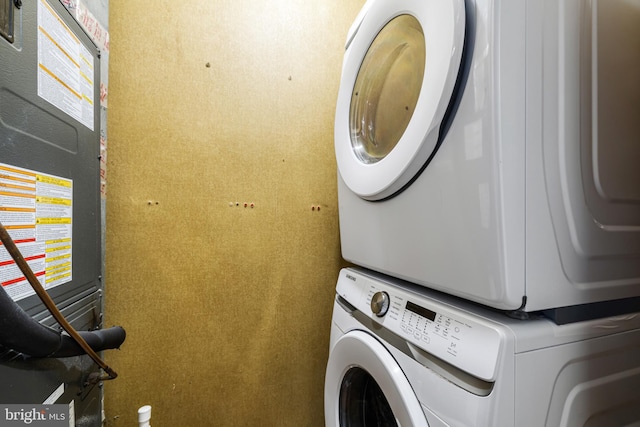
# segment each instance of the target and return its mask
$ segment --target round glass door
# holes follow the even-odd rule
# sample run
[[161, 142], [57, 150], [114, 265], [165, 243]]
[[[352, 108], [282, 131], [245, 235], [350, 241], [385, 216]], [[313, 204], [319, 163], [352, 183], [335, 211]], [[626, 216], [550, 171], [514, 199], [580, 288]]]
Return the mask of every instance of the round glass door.
[[385, 157], [396, 145], [405, 131], [414, 112], [422, 84], [425, 66], [425, 40], [421, 25], [416, 18], [410, 15], [400, 15], [389, 22], [375, 38], [365, 56], [353, 89], [350, 110], [351, 143], [358, 158], [365, 163], [374, 163]]
[[372, 376], [365, 370], [358, 367], [353, 367], [345, 374], [340, 391], [339, 402], [339, 418], [341, 427], [397, 427], [397, 422], [390, 405], [380, 387]]
[[365, 14], [355, 24], [355, 31], [346, 48], [335, 116], [335, 142], [336, 158], [341, 179], [352, 192], [366, 200], [384, 200], [400, 193], [424, 168], [439, 146], [440, 128], [453, 96], [464, 46], [465, 22], [465, 0], [395, 0], [391, 1], [371, 1]]
[[404, 427], [428, 427], [426, 417], [411, 385], [391, 353], [373, 336], [363, 331], [355, 330], [349, 332], [338, 339], [330, 351], [325, 380], [325, 421], [327, 427], [395, 427], [400, 425]]

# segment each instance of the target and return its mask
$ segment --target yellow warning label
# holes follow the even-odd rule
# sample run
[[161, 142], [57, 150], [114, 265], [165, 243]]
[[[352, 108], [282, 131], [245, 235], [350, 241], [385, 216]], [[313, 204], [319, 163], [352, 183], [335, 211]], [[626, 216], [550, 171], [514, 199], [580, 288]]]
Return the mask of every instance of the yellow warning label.
[[62, 238], [64, 239], [58, 239], [44, 241], [46, 245], [51, 245], [61, 243], [66, 243], [71, 242], [71, 238]]
[[66, 187], [70, 188], [72, 184], [71, 181], [63, 179], [50, 176], [42, 175], [38, 174], [37, 176], [36, 174], [36, 181], [39, 182]]
[[[59, 261], [64, 259], [68, 259], [71, 258], [71, 254], [69, 253], [65, 253], [67, 254], [60, 255], [53, 257], [47, 257], [46, 262], [46, 263], [50, 263]], [[70, 262], [66, 263], [64, 264], [70, 264]]]
[[71, 218], [36, 218], [36, 225], [43, 225], [62, 224], [71, 224]]
[[69, 250], [71, 249], [71, 245], [67, 245], [65, 246], [60, 246], [51, 248], [47, 248], [46, 247], [45, 252], [48, 253], [65, 250]]
[[36, 203], [58, 205], [71, 206], [72, 202], [68, 199], [57, 198], [41, 196], [37, 196], [36, 199]]
[[48, 276], [49, 275], [56, 276], [70, 271], [70, 263], [66, 263], [64, 264], [54, 266], [56, 267], [51, 268], [47, 268], [46, 272]]
[[68, 274], [65, 274], [49, 278], [46, 281], [46, 283], [50, 283], [56, 281], [62, 280], [63, 279], [68, 278], [72, 275], [70, 273], [66, 273]]

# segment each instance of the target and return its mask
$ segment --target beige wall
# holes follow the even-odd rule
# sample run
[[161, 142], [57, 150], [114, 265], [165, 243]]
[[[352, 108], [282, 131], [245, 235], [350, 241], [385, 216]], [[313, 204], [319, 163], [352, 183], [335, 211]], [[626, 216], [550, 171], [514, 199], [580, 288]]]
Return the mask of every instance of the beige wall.
[[129, 335], [121, 350], [107, 352], [107, 361], [120, 375], [104, 386], [107, 426], [137, 426], [136, 411], [143, 404], [153, 405], [152, 426], [323, 426], [323, 385], [335, 282], [341, 264], [337, 213], [336, 172], [333, 150], [333, 120], [345, 35], [363, 0], [198, 0], [191, 2], [110, 0], [110, 78], [108, 138], [106, 325], [123, 324]]

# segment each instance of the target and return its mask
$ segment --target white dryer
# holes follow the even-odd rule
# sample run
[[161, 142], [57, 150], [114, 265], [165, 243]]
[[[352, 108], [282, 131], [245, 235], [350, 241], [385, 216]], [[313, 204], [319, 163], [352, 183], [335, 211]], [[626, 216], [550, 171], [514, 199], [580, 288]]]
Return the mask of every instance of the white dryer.
[[640, 8], [633, 1], [526, 0], [368, 0], [348, 34], [335, 119], [335, 148], [339, 173], [338, 186], [342, 256], [353, 263], [496, 308], [526, 312], [640, 296], [640, 83]]
[[327, 427], [401, 427], [488, 426], [494, 427], [587, 426], [639, 426], [640, 420], [640, 313], [559, 326], [544, 318], [524, 321], [516, 320], [467, 302], [408, 283], [353, 269], [344, 269], [339, 276], [331, 333], [331, 344], [325, 379], [325, 422]]

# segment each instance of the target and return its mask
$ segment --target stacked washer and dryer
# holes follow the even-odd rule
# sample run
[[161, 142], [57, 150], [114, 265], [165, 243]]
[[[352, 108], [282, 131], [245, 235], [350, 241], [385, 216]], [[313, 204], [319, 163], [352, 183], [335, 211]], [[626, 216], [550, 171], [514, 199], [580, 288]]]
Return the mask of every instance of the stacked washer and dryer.
[[640, 426], [640, 167], [640, 4], [635, 0], [368, 0], [348, 33], [335, 121], [340, 227], [343, 258], [360, 267], [342, 270], [338, 279], [325, 384], [325, 421], [327, 426], [519, 426]]

